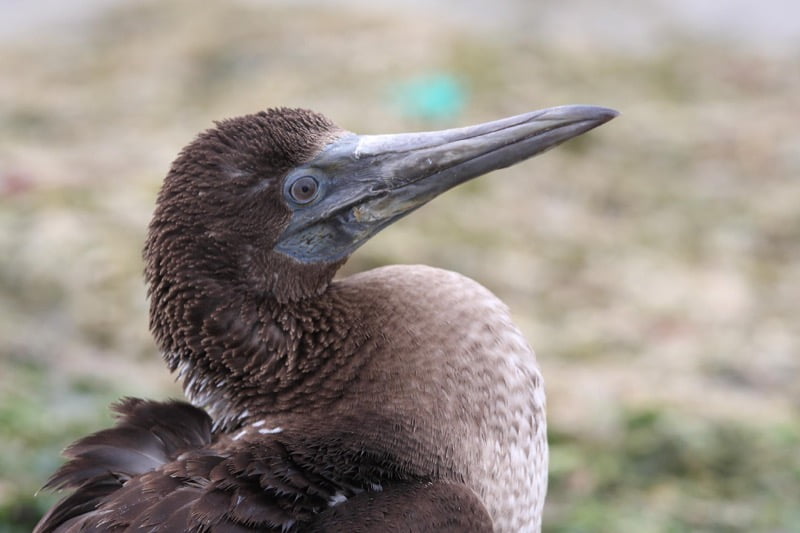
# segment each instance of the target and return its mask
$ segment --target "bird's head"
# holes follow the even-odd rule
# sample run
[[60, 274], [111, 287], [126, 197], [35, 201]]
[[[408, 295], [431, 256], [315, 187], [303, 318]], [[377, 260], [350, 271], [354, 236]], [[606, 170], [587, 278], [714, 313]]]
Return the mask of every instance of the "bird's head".
[[167, 279], [169, 288], [194, 275], [249, 287], [283, 301], [297, 300], [322, 292], [337, 269], [352, 252], [377, 232], [454, 186], [485, 173], [520, 162], [614, 118], [616, 111], [591, 106], [567, 106], [542, 110], [469, 127], [433, 132], [380, 135], [357, 135], [341, 129], [321, 115], [307, 110], [277, 109], [222, 121], [187, 146], [175, 161], [161, 191], [145, 251], [151, 293], [155, 285]]

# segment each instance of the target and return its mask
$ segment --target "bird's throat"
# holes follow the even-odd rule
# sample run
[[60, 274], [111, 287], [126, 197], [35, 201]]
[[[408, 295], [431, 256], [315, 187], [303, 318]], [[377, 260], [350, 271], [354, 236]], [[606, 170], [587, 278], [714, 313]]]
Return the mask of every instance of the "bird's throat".
[[[181, 315], [183, 319], [174, 324], [163, 352], [170, 367], [176, 371], [186, 394], [193, 404], [207, 410], [218, 428], [233, 429], [252, 420], [304, 410], [319, 408], [336, 401], [357, 373], [352, 355], [357, 353], [369, 336], [362, 326], [358, 313], [334, 288], [322, 292], [318, 297], [282, 303], [273, 297], [244, 292], [222, 299], [211, 297], [186, 303], [187, 307]], [[310, 398], [308, 389], [316, 392]]]

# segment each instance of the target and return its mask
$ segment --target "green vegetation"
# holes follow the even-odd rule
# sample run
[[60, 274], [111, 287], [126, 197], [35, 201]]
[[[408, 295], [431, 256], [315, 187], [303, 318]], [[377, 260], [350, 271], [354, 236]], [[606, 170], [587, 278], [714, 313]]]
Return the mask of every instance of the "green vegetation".
[[[552, 433], [551, 493], [557, 503], [549, 510], [547, 530], [555, 531], [697, 531], [720, 532], [749, 531], [791, 531], [797, 526], [800, 515], [792, 503], [800, 483], [800, 433], [797, 425], [775, 426], [766, 431], [756, 430], [744, 423], [711, 421], [659, 408], [625, 414], [618, 432], [607, 438], [595, 439], [580, 435]], [[554, 495], [570, 495], [564, 502]]]
[[[618, 108], [624, 114], [608, 126], [537, 159], [454, 190], [369, 243], [345, 267], [346, 273], [392, 262], [426, 263], [461, 272], [482, 282], [507, 302], [539, 354], [548, 385], [552, 465], [546, 532], [771, 532], [800, 530], [800, 181], [799, 132], [800, 86], [795, 54], [769, 54], [677, 34], [648, 51], [585, 45], [567, 35], [550, 44], [535, 31], [471, 31], [442, 19], [346, 8], [270, 7], [270, 3], [172, 2], [131, 2], [96, 17], [2, 43], [0, 97], [0, 423], [0, 532], [27, 532], [55, 497], [34, 494], [60, 462], [59, 451], [78, 436], [110, 424], [106, 405], [120, 396], [168, 397], [180, 395], [149, 338], [140, 251], [158, 186], [176, 152], [212, 120], [279, 105], [312, 107], [349, 129], [365, 133], [461, 125], [557, 104], [592, 103]], [[430, 96], [440, 112], [443, 92], [467, 101], [447, 109], [446, 125], [438, 112], [402, 113], [415, 93]], [[421, 80], [446, 80], [449, 85], [413, 85]]]

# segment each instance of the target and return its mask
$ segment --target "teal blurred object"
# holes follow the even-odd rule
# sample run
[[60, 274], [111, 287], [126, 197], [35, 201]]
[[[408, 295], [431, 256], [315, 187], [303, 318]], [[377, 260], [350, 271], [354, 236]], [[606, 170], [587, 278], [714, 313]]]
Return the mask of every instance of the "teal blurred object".
[[399, 83], [392, 87], [392, 96], [395, 107], [404, 115], [430, 122], [436, 122], [450, 120], [459, 116], [465, 107], [467, 96], [467, 92], [464, 84], [452, 75], [442, 73], [417, 77]]

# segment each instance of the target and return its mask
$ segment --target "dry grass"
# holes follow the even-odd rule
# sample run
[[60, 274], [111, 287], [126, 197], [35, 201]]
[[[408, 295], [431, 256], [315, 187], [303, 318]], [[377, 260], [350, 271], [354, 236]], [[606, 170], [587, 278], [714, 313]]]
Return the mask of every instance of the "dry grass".
[[[194, 3], [175, 1], [127, 6], [68, 30], [14, 40], [1, 48], [0, 117], [0, 415], [0, 531], [24, 531], [49, 499], [29, 497], [58, 463], [57, 451], [79, 434], [106, 424], [105, 403], [123, 394], [162, 397], [180, 394], [158, 358], [147, 331], [140, 249], [157, 188], [172, 158], [189, 139], [213, 120], [277, 105], [299, 105], [320, 110], [348, 129], [365, 133], [461, 125], [560, 103], [595, 103], [621, 109], [623, 116], [594, 133], [536, 160], [459, 188], [375, 239], [349, 262], [347, 272], [391, 262], [427, 263], [455, 270], [479, 280], [507, 301], [539, 354], [548, 381], [553, 460], [547, 531], [790, 531], [800, 528], [800, 424], [797, 417], [800, 404], [800, 129], [800, 77], [794, 57], [763, 54], [680, 36], [645, 54], [562, 38], [554, 45], [523, 31], [473, 33], [435, 19], [362, 10], [318, 10], [210, 2], [200, 11]], [[434, 73], [452, 76], [469, 94], [465, 109], [445, 122], [399, 113], [392, 92], [409, 80]]]

